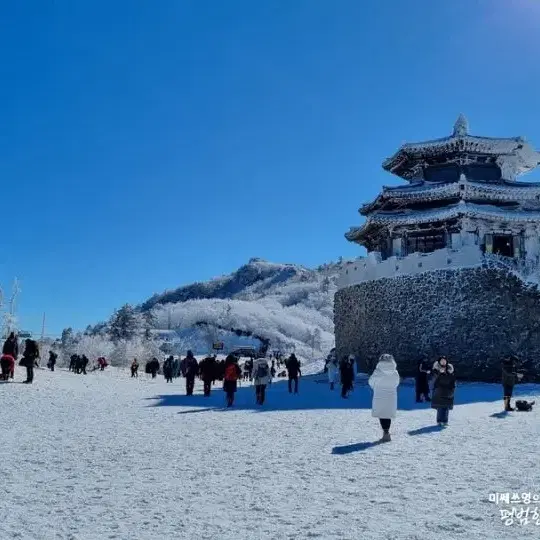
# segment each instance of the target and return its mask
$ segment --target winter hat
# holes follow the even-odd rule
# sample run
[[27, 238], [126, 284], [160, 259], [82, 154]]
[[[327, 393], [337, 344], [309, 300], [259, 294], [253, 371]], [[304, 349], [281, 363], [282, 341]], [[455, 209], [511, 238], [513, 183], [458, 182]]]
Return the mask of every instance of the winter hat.
[[386, 354], [382, 354], [379, 359], [380, 362], [394, 362], [395, 360], [393, 356], [385, 353]]

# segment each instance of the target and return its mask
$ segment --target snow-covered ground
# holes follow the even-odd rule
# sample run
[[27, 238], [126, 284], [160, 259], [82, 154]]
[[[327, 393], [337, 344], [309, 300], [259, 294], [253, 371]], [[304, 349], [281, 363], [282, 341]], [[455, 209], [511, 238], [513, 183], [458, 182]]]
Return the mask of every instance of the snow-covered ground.
[[[255, 408], [252, 387], [240, 388], [235, 409], [223, 410], [223, 392], [216, 389], [211, 397], [185, 396], [182, 379], [167, 385], [162, 378], [131, 380], [126, 371], [112, 370], [77, 376], [62, 370], [52, 373], [39, 369], [33, 386], [12, 383], [0, 383], [0, 409], [2, 413], [0, 499], [3, 505], [0, 539], [222, 539], [427, 539], [523, 539], [540, 537], [540, 525], [503, 526], [497, 506], [488, 500], [490, 492], [540, 493], [539, 445], [540, 427], [538, 409], [530, 413], [501, 414], [500, 386], [476, 384], [460, 385], [447, 430], [433, 429], [434, 412], [425, 405], [413, 404], [413, 388], [405, 383], [400, 389], [400, 412], [393, 428], [393, 442], [382, 445], [369, 445], [380, 437], [378, 423], [370, 416], [370, 390], [360, 381], [348, 402], [314, 378], [301, 380], [300, 396], [289, 395], [282, 381], [272, 384], [264, 408]], [[523, 396], [540, 397], [540, 386], [521, 386]], [[23, 380], [20, 367], [15, 379]]]

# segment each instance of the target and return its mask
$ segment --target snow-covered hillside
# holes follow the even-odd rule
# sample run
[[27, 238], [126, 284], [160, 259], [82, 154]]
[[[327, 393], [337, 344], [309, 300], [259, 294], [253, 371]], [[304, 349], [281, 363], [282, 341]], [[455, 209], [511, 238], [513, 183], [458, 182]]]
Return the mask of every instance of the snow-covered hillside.
[[[5, 504], [0, 525], [0, 539], [41, 540], [131, 540], [215, 539], [224, 540], [340, 539], [345, 540], [452, 540], [537, 539], [539, 528], [532, 517], [539, 502], [521, 503], [521, 494], [540, 495], [538, 468], [538, 443], [540, 432], [537, 408], [530, 413], [501, 413], [501, 385], [459, 384], [448, 429], [434, 427], [434, 411], [426, 404], [414, 404], [414, 388], [405, 384], [399, 388], [399, 412], [392, 426], [392, 443], [376, 444], [381, 434], [378, 421], [371, 417], [371, 391], [362, 381], [347, 401], [314, 379], [300, 379], [300, 395], [288, 395], [285, 383], [275, 381], [268, 390], [266, 405], [256, 408], [253, 388], [242, 383], [233, 409], [225, 410], [223, 392], [217, 385], [209, 399], [202, 396], [199, 381], [194, 396], [185, 396], [183, 379], [167, 385], [162, 377], [131, 379], [127, 370], [110, 369], [85, 375], [37, 370], [34, 385], [22, 385], [23, 370], [17, 367], [15, 383], [0, 383], [0, 409], [5, 414], [2, 426], [0, 500]], [[499, 512], [530, 509], [529, 523], [504, 525]], [[512, 504], [489, 502], [490, 493], [520, 493], [520, 502]], [[540, 387], [532, 385], [517, 386], [517, 393], [539, 401]]]
[[294, 265], [270, 263], [259, 259], [254, 259], [231, 275], [177, 289], [154, 296], [142, 305], [142, 310], [152, 310], [156, 318], [156, 326], [161, 329], [174, 328], [182, 348], [193, 348], [199, 353], [207, 352], [213, 341], [223, 341], [232, 347], [239, 342], [239, 334], [248, 332], [257, 343], [256, 336], [269, 341], [271, 350], [294, 352], [305, 359], [322, 358], [334, 345], [333, 308], [333, 299], [337, 286], [339, 264], [328, 264], [313, 270]]

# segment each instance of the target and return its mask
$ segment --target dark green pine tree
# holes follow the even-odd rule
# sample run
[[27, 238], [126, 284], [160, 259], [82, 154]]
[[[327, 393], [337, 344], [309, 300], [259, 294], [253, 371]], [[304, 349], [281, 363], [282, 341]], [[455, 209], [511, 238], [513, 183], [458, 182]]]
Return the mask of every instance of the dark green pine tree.
[[126, 303], [124, 306], [115, 312], [111, 318], [109, 325], [109, 333], [113, 342], [118, 342], [124, 340], [129, 341], [138, 335], [140, 329], [139, 320], [137, 314], [132, 306]]

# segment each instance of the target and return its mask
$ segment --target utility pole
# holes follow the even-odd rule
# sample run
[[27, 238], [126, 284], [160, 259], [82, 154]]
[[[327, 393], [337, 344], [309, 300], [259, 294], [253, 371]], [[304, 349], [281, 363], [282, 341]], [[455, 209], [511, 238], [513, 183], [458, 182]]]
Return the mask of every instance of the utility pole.
[[15, 308], [15, 302], [18, 295], [20, 291], [19, 283], [17, 278], [15, 278], [13, 283], [12, 294], [10, 298], [9, 305], [9, 314], [7, 320], [7, 334], [8, 336], [12, 329], [11, 327], [14, 322]]
[[45, 328], [46, 314], [44, 311], [43, 316], [42, 324], [41, 341], [43, 342], [45, 335]]

